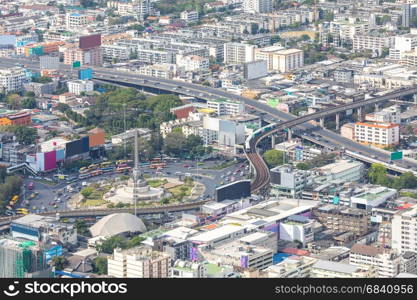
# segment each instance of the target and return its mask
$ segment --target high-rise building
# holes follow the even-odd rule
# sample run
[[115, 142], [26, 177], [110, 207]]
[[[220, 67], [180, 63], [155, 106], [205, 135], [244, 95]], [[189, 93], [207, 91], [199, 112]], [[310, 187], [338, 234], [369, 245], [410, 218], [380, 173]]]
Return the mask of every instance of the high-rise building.
[[399, 210], [394, 216], [392, 220], [392, 248], [402, 252], [410, 251], [417, 252], [417, 205], [405, 210]]
[[230, 42], [232, 43], [228, 43], [224, 44], [224, 62], [228, 64], [240, 64], [253, 61], [254, 59], [254, 51], [256, 47], [255, 45], [251, 45], [242, 43], [236, 43]]
[[402, 5], [402, 26], [405, 27], [410, 27], [411, 9], [411, 4], [407, 3], [406, 3]]
[[1, 69], [0, 70], [0, 92], [7, 93], [14, 91], [18, 91], [22, 90], [24, 82], [25, 82], [26, 78], [26, 73], [24, 69], [20, 67], [11, 67], [13, 68]]
[[243, 5], [244, 12], [249, 13], [267, 13], [271, 12], [273, 8], [272, 4], [272, 0], [244, 0]]
[[0, 278], [20, 278], [36, 276], [37, 273], [47, 270], [48, 267], [46, 263], [43, 249], [38, 244], [33, 241], [22, 241], [6, 238], [4, 239], [0, 239]]
[[167, 278], [170, 274], [170, 261], [171, 259], [169, 254], [152, 250], [152, 248], [147, 246], [141, 246], [125, 250], [115, 249], [112, 257], [108, 258], [108, 275], [119, 278]]

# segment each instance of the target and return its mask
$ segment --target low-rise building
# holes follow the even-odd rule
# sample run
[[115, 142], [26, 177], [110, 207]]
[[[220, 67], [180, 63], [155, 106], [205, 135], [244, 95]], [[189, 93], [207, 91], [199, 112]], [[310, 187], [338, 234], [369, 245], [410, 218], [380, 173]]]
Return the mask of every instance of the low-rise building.
[[370, 278], [375, 277], [375, 269], [370, 266], [356, 266], [344, 263], [328, 261], [323, 260], [319, 260], [312, 266], [311, 271], [310, 277], [313, 278]]

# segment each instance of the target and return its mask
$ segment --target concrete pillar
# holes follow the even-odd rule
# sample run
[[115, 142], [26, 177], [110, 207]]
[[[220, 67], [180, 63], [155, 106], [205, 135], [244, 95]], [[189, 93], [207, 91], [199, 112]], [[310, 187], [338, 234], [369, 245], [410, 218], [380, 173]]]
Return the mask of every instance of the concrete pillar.
[[340, 126], [340, 115], [338, 112], [335, 117], [336, 119], [336, 130], [339, 130]]
[[288, 133], [287, 131], [288, 137], [288, 141], [291, 141], [292, 139], [292, 129], [290, 128], [288, 128]]
[[325, 128], [324, 123], [324, 118], [320, 118], [320, 127]]
[[362, 107], [360, 107], [357, 109], [358, 121], [361, 122], [362, 122], [363, 118], [362, 120], [363, 117], [362, 112]]
[[274, 134], [272, 134], [271, 137], [271, 148], [274, 149], [275, 147], [276, 142], [276, 138]]
[[417, 94], [414, 94], [413, 97], [414, 103], [417, 104]]
[[377, 103], [375, 103], [375, 112], [378, 112], [379, 110], [379, 104]]

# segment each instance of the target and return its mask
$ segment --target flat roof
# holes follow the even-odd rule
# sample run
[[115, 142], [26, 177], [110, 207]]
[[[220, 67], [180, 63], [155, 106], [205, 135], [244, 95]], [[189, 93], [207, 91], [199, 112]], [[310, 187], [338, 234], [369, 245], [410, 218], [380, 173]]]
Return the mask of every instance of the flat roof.
[[341, 273], [354, 273], [361, 270], [359, 267], [348, 264], [337, 262], [322, 260], [318, 260], [313, 266], [313, 268], [321, 269]]
[[241, 231], [245, 228], [243, 227], [238, 225], [234, 225], [229, 224], [222, 226], [207, 232], [201, 233], [189, 238], [189, 240], [203, 242], [210, 242], [228, 235]]

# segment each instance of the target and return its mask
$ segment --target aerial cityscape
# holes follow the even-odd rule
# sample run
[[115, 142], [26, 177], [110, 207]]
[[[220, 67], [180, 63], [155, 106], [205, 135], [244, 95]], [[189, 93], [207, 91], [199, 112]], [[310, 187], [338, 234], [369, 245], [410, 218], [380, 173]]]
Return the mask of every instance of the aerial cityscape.
[[417, 278], [417, 0], [0, 0], [0, 278], [307, 278]]

